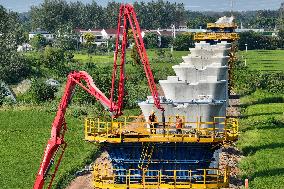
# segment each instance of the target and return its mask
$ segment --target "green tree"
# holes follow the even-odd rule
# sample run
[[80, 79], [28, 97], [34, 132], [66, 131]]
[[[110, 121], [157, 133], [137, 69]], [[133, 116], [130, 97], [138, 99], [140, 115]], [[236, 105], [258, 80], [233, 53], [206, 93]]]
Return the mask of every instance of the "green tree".
[[31, 44], [34, 49], [38, 51], [38, 50], [42, 49], [46, 46], [47, 42], [45, 37], [43, 35], [39, 34], [38, 34], [34, 36], [30, 41]]
[[61, 36], [57, 38], [56, 39], [56, 40], [53, 45], [54, 47], [59, 48], [60, 48], [65, 51], [70, 50], [76, 50], [78, 43], [75, 37], [69, 36]]
[[68, 9], [68, 5], [66, 1], [62, 0], [45, 0], [42, 4], [37, 7], [32, 7], [31, 9], [32, 27], [35, 28], [41, 28], [50, 32], [54, 32], [62, 25], [64, 25], [68, 23], [69, 14]]
[[91, 33], [85, 33], [83, 36], [83, 37], [86, 42], [86, 46], [88, 49], [88, 54], [90, 54], [94, 51], [95, 45], [94, 43], [95, 39], [95, 35]]
[[61, 68], [62, 65], [64, 65], [65, 61], [64, 51], [62, 49], [50, 47], [51, 46], [47, 46], [44, 51], [43, 55], [42, 56], [42, 60], [43, 62], [46, 67], [52, 69], [56, 69]]
[[254, 32], [252, 31], [248, 31], [250, 32], [244, 32], [240, 33], [240, 38], [238, 42], [239, 46], [238, 44], [240, 50], [245, 50], [247, 43], [247, 46], [249, 50], [260, 49], [273, 50], [275, 49], [279, 46], [279, 42], [277, 38], [269, 36], [264, 36], [263, 34]]
[[279, 46], [280, 48], [284, 48], [284, 29], [280, 29], [282, 30], [279, 30], [278, 34], [279, 42]]
[[37, 103], [45, 102], [46, 101], [50, 100], [54, 100], [56, 96], [55, 97], [55, 93], [58, 91], [57, 87], [49, 85], [43, 80], [41, 80], [35, 79], [37, 80], [33, 80], [32, 83], [30, 91], [31, 96], [33, 101], [34, 101]]
[[161, 46], [159, 47], [164, 48], [168, 48], [172, 45], [173, 41], [173, 37], [171, 36], [161, 36]]
[[146, 33], [146, 36], [145, 34], [143, 41], [144, 39], [145, 47], [145, 48], [150, 49], [157, 48], [158, 46], [158, 35], [154, 33]]
[[54, 42], [53, 43], [53, 47], [59, 48], [65, 51], [70, 50], [75, 50], [77, 48], [78, 44], [78, 40], [79, 36], [75, 33], [74, 34], [73, 30], [71, 26], [66, 26], [65, 28], [61, 27], [56, 34], [56, 37]]
[[105, 28], [116, 28], [117, 26], [117, 16], [119, 12], [120, 5], [121, 4], [114, 1], [109, 1], [107, 5], [103, 11], [104, 13], [104, 14], [100, 16], [103, 17], [104, 23], [102, 26]]
[[174, 48], [175, 50], [184, 51], [188, 51], [190, 47], [191, 48], [195, 46], [194, 45], [193, 34], [189, 33], [182, 33], [184, 34], [177, 35], [175, 39], [174, 40]]
[[30, 62], [23, 56], [16, 52], [18, 39], [17, 35], [17, 31], [19, 26], [18, 21], [15, 17], [15, 15], [7, 12], [1, 5], [0, 7], [0, 18], [1, 16], [0, 23], [0, 50], [0, 79], [8, 83], [14, 83], [19, 81], [24, 78], [30, 74], [31, 70]]

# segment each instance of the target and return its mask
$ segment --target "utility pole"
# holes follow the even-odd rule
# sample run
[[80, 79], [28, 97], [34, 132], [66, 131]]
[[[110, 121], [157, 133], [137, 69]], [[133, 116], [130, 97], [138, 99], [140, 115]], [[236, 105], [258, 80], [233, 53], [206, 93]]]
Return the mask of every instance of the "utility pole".
[[[174, 41], [176, 37], [176, 33], [175, 26], [173, 23], [172, 28], [172, 35]], [[171, 54], [173, 54], [173, 43], [171, 46]]]
[[279, 28], [277, 29], [284, 29], [284, 23], [283, 25], [284, 17], [284, 3], [281, 3], [281, 5], [279, 11]]
[[231, 16], [233, 16], [233, 12], [234, 4], [234, 0], [231, 0]]

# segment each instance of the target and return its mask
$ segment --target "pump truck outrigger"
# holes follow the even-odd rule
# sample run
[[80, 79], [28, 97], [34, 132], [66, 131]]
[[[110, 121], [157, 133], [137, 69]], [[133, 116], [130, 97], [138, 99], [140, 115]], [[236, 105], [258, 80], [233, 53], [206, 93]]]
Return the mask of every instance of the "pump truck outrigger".
[[[47, 188], [51, 188], [55, 176], [63, 156], [64, 151], [67, 145], [64, 139], [64, 135], [67, 128], [65, 120], [65, 113], [69, 103], [71, 101], [72, 95], [76, 85], [78, 85], [96, 98], [111, 114], [115, 118], [119, 117], [122, 113], [124, 91], [125, 71], [125, 60], [127, 41], [128, 28], [131, 27], [138, 53], [144, 68], [150, 90], [153, 97], [155, 106], [162, 111], [162, 115], [164, 115], [164, 110], [161, 106], [160, 101], [147, 55], [141, 34], [141, 30], [133, 6], [126, 4], [120, 6], [118, 19], [116, 45], [115, 50], [113, 71], [112, 78], [112, 84], [110, 94], [110, 98], [107, 98], [95, 85], [90, 75], [83, 71], [75, 71], [69, 74], [67, 80], [64, 93], [60, 103], [54, 120], [52, 124], [51, 137], [48, 142], [44, 152], [43, 158], [38, 171], [34, 185], [34, 189], [41, 189], [43, 188], [48, 177], [50, 177]], [[114, 100], [114, 96], [115, 82], [117, 78], [118, 69], [119, 68], [118, 94], [117, 101]], [[55, 163], [55, 166], [52, 174], [49, 174], [51, 168]], [[122, 30], [122, 40], [120, 40], [120, 34]], [[120, 55], [120, 61], [118, 64], [118, 55]], [[82, 83], [83, 80], [86, 84]]]

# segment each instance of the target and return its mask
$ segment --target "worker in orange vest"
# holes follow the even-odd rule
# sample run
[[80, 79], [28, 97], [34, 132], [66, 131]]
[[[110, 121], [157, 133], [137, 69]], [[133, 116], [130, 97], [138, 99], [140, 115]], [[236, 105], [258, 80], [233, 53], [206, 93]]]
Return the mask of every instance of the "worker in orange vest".
[[152, 134], [156, 134], [156, 131], [158, 127], [157, 116], [156, 118], [155, 112], [153, 109], [151, 113], [149, 116], [150, 127], [152, 128], [151, 131]]
[[180, 117], [177, 113], [176, 118], [176, 134], [182, 134], [182, 129], [183, 121], [181, 117], [180, 119]]

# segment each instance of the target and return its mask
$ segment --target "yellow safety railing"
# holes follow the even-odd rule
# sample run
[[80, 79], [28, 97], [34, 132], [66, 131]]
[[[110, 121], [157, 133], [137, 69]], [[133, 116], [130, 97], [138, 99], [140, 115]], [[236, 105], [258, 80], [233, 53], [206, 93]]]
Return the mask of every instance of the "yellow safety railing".
[[[100, 186], [100, 181], [105, 183], [108, 178], [108, 183], [120, 185], [124, 185], [124, 187], [129, 188], [139, 185], [144, 186], [141, 188], [149, 188], [149, 186], [156, 186], [157, 188], [168, 185], [177, 186], [191, 186], [195, 185], [201, 188], [205, 186], [209, 186], [209, 185], [218, 187], [219, 186], [224, 186], [222, 187], [228, 186], [229, 182], [229, 167], [222, 171], [217, 168], [200, 169], [192, 170], [165, 170], [129, 169], [114, 169], [112, 177], [105, 178], [94, 173], [94, 183], [96, 186]], [[111, 188], [113, 187], [108, 187], [104, 183], [104, 187]], [[119, 172], [121, 174], [115, 174]], [[120, 182], [116, 181], [120, 180]]]
[[211, 28], [218, 28], [222, 29], [227, 28], [231, 28], [236, 29], [237, 27], [238, 26], [234, 23], [207, 23], [207, 27], [208, 29]]
[[232, 40], [234, 41], [239, 39], [239, 35], [236, 33], [196, 33], [194, 36], [194, 40]]
[[[141, 139], [146, 137], [151, 138], [155, 138], [158, 143], [159, 140], [164, 141], [174, 140], [179, 137], [186, 138], [194, 138], [198, 141], [202, 139], [206, 138], [208, 142], [212, 141], [212, 143], [215, 139], [230, 140], [236, 140], [238, 136], [238, 122], [235, 118], [215, 117], [210, 121], [202, 121], [201, 117], [196, 117], [196, 121], [188, 122], [182, 122], [182, 127], [179, 131], [176, 127], [176, 123], [174, 117], [170, 115], [165, 123], [161, 122], [151, 122], [151, 123], [144, 121], [141, 117], [136, 117], [136, 121], [133, 117], [124, 117], [123, 120], [113, 120], [108, 122], [102, 121], [98, 118], [87, 118], [85, 121], [85, 139], [91, 141], [93, 140], [104, 141], [107, 139], [113, 140], [115, 142], [120, 142], [128, 137], [133, 141], [137, 137]], [[180, 117], [184, 120], [186, 120], [185, 117]], [[171, 138], [175, 136], [175, 139]]]

